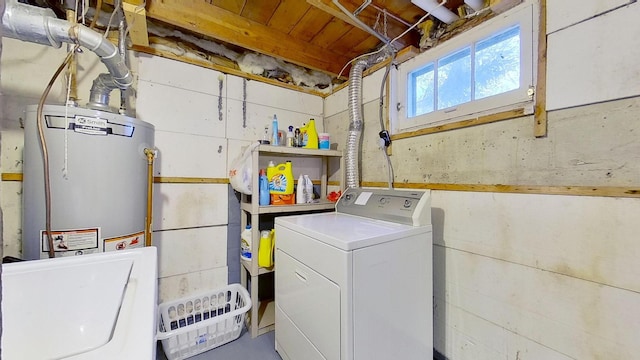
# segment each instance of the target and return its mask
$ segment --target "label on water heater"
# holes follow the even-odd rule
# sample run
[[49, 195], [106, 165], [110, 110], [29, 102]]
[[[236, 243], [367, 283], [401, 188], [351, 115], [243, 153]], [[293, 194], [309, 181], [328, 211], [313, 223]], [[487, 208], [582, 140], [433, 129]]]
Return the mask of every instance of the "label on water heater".
[[[83, 229], [77, 229], [55, 230], [51, 231], [54, 249], [56, 257], [80, 255], [98, 252], [100, 251], [98, 245], [100, 237], [100, 228], [87, 228]], [[41, 249], [42, 253], [47, 253], [49, 249], [48, 242], [48, 237], [45, 230], [40, 230], [41, 242]]]
[[115, 237], [103, 239], [103, 251], [107, 251], [122, 250], [134, 248], [142, 248], [145, 244], [145, 237], [144, 230], [136, 233]]
[[108, 135], [107, 119], [94, 118], [79, 116], [75, 117], [74, 131], [77, 132], [92, 135]]

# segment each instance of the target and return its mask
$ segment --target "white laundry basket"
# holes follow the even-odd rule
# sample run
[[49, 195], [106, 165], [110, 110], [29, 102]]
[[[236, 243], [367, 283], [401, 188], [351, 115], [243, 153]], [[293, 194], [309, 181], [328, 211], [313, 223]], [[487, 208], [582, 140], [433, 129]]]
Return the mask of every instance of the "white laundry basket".
[[249, 294], [245, 288], [238, 284], [232, 284], [225, 287], [197, 294], [173, 301], [163, 303], [159, 305], [159, 315], [157, 339], [162, 341], [163, 348], [168, 360], [181, 360], [215, 348], [238, 338], [244, 325], [245, 314], [251, 307], [251, 302]]

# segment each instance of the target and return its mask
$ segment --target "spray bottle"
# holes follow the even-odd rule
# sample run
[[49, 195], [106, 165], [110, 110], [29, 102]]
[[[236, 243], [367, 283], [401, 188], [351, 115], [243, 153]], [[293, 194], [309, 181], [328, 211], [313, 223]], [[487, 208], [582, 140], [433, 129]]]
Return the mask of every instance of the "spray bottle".
[[271, 145], [277, 146], [280, 145], [279, 142], [279, 137], [278, 120], [276, 115], [274, 114], [273, 118], [272, 127], [272, 138]]

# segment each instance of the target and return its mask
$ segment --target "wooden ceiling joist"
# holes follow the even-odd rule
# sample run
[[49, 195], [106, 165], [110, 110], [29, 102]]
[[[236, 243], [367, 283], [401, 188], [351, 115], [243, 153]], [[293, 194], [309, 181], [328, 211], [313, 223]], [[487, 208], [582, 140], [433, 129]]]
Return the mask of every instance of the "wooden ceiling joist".
[[147, 17], [167, 23], [212, 38], [290, 62], [295, 64], [330, 73], [335, 75], [350, 59], [342, 54], [335, 53], [306, 42], [298, 41], [288, 35], [270, 28], [266, 26], [200, 0], [156, 0], [147, 2]]

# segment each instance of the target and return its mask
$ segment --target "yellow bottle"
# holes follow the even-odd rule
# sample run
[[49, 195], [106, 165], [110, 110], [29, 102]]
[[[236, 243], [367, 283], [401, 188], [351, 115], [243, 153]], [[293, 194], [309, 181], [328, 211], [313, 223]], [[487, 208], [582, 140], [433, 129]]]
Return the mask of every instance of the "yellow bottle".
[[292, 164], [289, 160], [285, 162], [271, 167], [270, 165], [267, 169], [267, 176], [269, 183], [269, 190], [270, 194], [293, 194], [294, 190], [294, 181], [292, 169]]
[[271, 231], [267, 230], [262, 230], [261, 235], [258, 253], [258, 266], [267, 268], [274, 266], [273, 257], [273, 252], [275, 241], [275, 230], [272, 229]]
[[315, 119], [310, 119], [308, 124], [304, 127], [304, 148], [318, 149], [318, 134], [315, 127]]

